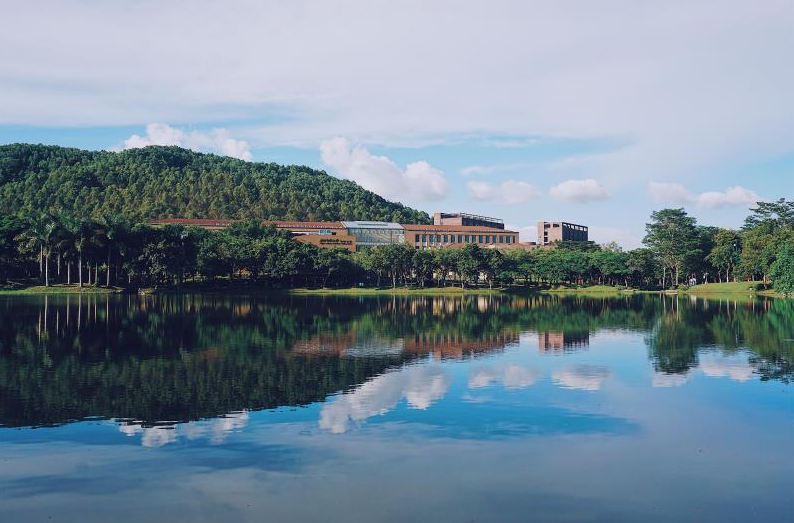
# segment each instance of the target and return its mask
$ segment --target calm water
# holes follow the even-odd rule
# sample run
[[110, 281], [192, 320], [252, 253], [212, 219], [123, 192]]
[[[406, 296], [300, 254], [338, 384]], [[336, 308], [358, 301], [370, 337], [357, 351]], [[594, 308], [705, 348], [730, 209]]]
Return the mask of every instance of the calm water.
[[600, 299], [545, 297], [368, 298], [84, 297], [0, 298], [0, 519], [3, 523], [47, 521], [354, 521], [502, 521], [794, 521], [794, 300], [727, 301], [651, 296]]

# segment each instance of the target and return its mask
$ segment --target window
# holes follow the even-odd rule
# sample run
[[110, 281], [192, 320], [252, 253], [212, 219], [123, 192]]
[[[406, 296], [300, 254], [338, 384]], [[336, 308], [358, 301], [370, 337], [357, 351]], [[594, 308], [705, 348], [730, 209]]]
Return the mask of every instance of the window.
[[433, 235], [429, 235], [429, 242], [432, 246], [434, 244], [434, 240], [435, 236]]
[[468, 243], [470, 242], [470, 235], [465, 235], [465, 242]]
[[460, 235], [457, 235], [457, 242], [460, 243], [462, 242], [462, 235], [458, 234]]
[[420, 236], [419, 234], [415, 234], [415, 241], [417, 244], [420, 240]]
[[483, 243], [483, 235], [479, 235], [478, 239], [478, 243]]
[[504, 243], [504, 236], [500, 235], [499, 236], [499, 243]]
[[454, 235], [450, 235], [450, 243], [455, 243], [455, 235], [453, 234]]
[[444, 234], [446, 235], [443, 235], [443, 241], [444, 243], [448, 243], [448, 235]]
[[422, 243], [426, 243], [427, 241], [427, 236], [426, 234], [422, 234]]

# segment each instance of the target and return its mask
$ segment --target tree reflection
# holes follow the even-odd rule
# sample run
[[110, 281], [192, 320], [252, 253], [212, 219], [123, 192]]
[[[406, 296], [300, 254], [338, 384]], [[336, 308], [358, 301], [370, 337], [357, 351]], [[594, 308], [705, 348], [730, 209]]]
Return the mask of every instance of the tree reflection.
[[414, 360], [474, 358], [518, 344], [523, 331], [540, 337], [539, 349], [586, 347], [591, 333], [601, 330], [630, 330], [645, 334], [651, 362], [659, 373], [678, 375], [697, 365], [703, 351], [720, 351], [726, 354], [747, 350], [751, 366], [762, 380], [792, 380], [794, 340], [794, 304], [789, 299], [739, 302], [691, 300], [676, 297], [636, 296], [601, 298], [542, 296], [372, 297], [231, 297], [200, 295], [146, 297], [81, 295], [32, 298], [0, 297], [0, 425], [29, 426], [58, 424], [93, 416], [134, 420], [142, 429], [162, 421], [188, 421], [231, 412], [311, 404], [339, 391], [347, 391]]

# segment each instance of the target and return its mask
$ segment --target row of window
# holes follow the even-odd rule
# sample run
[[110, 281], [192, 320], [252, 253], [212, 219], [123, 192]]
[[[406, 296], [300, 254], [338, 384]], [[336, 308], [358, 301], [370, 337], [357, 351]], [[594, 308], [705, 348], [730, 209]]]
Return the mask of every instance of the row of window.
[[415, 244], [436, 245], [460, 243], [510, 244], [515, 242], [513, 237], [508, 235], [481, 235], [443, 234], [415, 234]]

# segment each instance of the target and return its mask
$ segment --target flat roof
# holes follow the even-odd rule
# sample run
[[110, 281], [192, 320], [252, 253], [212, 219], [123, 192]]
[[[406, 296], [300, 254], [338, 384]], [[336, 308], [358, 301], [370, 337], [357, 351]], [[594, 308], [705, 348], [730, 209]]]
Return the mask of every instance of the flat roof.
[[391, 222], [365, 221], [342, 221], [341, 224], [346, 228], [369, 229], [383, 229], [402, 230], [403, 226], [397, 223]]
[[153, 219], [147, 220], [147, 223], [154, 225], [181, 225], [188, 226], [209, 227], [211, 226], [224, 227], [238, 220], [224, 219], [198, 219], [176, 218], [161, 218], [159, 219]]
[[464, 233], [471, 232], [478, 232], [497, 234], [510, 233], [517, 234], [517, 231], [502, 229], [496, 229], [492, 227], [480, 226], [445, 225], [432, 225], [410, 224], [402, 224], [403, 228], [407, 231], [427, 231], [450, 232], [460, 232]]
[[264, 221], [263, 223], [267, 225], [275, 225], [276, 227], [291, 228], [316, 229], [343, 229], [344, 225], [340, 222], [313, 222], [291, 221], [285, 221], [280, 220], [276, 221]]

